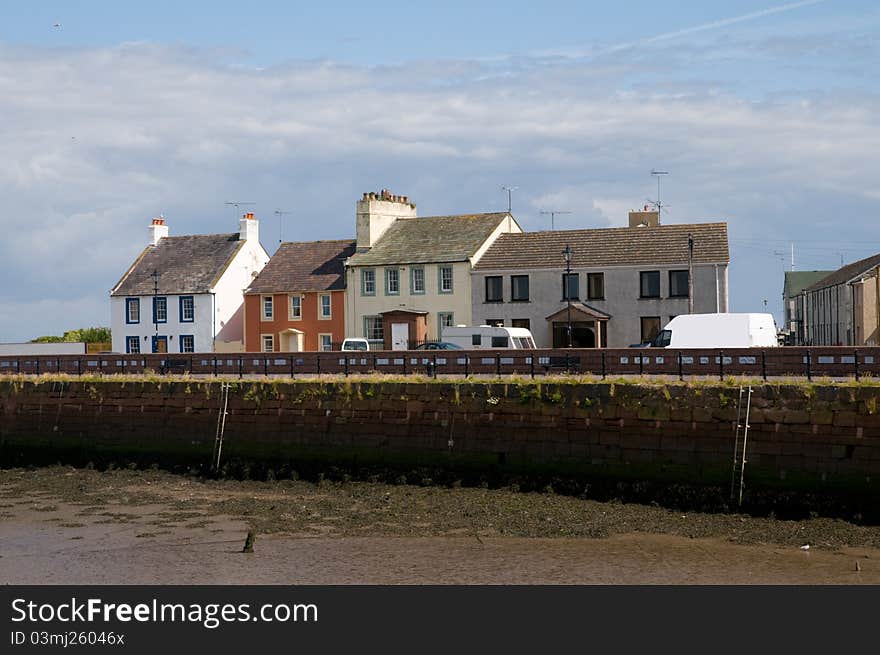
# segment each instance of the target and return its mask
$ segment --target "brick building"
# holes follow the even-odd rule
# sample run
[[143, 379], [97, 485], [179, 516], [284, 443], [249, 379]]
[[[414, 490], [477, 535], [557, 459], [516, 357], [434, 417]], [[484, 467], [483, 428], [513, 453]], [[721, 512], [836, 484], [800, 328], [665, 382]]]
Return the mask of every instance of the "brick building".
[[351, 240], [334, 240], [282, 244], [259, 275], [244, 292], [245, 319], [245, 349], [250, 352], [288, 352], [330, 350], [345, 338], [345, 292], [344, 261], [355, 252], [355, 242]]

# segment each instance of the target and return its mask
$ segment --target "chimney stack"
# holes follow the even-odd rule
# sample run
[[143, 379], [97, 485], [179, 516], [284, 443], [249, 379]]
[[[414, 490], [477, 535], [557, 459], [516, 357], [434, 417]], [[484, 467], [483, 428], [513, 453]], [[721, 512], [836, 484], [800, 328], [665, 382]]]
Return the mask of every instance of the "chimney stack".
[[244, 214], [240, 220], [240, 227], [239, 240], [249, 240], [251, 239], [258, 240], [258, 232], [259, 222], [255, 217], [253, 212], [248, 212]]
[[148, 229], [149, 229], [151, 245], [155, 246], [158, 244], [159, 240], [169, 235], [169, 229], [165, 222], [164, 217], [160, 216], [161, 217], [153, 218], [151, 224]]
[[401, 219], [416, 218], [416, 204], [410, 202], [407, 196], [396, 195], [391, 193], [388, 189], [383, 189], [378, 192], [365, 192], [362, 199], [356, 202], [356, 224], [357, 250], [369, 249], [396, 220]]
[[659, 226], [659, 212], [656, 210], [650, 210], [646, 205], [642, 211], [632, 210], [629, 213], [629, 227], [652, 227]]

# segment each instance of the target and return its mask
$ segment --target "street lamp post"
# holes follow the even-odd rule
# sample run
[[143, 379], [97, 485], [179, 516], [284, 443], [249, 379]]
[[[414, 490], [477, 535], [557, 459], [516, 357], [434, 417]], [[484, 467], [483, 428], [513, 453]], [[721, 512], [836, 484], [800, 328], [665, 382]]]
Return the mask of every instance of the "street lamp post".
[[571, 313], [571, 291], [570, 284], [571, 262], [571, 257], [574, 252], [568, 244], [566, 246], [562, 253], [565, 259], [566, 267], [566, 273], [565, 282], [563, 286], [565, 292], [567, 303], [567, 322], [568, 348], [572, 348], [572, 336]]
[[694, 238], [692, 234], [688, 234], [688, 314], [694, 314], [694, 294], [693, 265], [694, 243]]
[[154, 320], [154, 338], [151, 351], [156, 352], [158, 348], [158, 324], [157, 307], [158, 287], [159, 275], [158, 271], [154, 269], [150, 276], [153, 280], [154, 291], [153, 296], [153, 305], [152, 309]]

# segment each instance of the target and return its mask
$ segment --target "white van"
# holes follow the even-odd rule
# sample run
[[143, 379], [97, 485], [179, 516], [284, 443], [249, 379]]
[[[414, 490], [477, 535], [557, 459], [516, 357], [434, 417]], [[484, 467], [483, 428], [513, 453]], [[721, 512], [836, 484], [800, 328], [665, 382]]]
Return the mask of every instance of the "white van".
[[340, 351], [370, 351], [368, 340], [364, 338], [346, 338], [343, 342]]
[[652, 347], [677, 348], [725, 348], [778, 347], [776, 324], [772, 315], [763, 313], [712, 313], [710, 314], [693, 314], [676, 316], [660, 331], [652, 342], [648, 345]]
[[535, 349], [536, 345], [530, 330], [523, 328], [483, 325], [479, 326], [449, 326], [442, 329], [442, 340], [459, 346], [464, 349]]

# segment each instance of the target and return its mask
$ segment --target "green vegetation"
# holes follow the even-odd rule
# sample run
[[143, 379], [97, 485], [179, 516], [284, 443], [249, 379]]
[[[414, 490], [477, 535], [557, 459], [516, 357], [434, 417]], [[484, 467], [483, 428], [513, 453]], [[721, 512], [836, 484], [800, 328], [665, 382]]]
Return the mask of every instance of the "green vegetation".
[[38, 337], [30, 342], [32, 343], [56, 343], [69, 342], [102, 343], [111, 343], [111, 332], [109, 328], [105, 327], [91, 327], [71, 330], [64, 332], [63, 336], [55, 336], [51, 335]]

